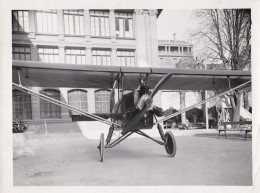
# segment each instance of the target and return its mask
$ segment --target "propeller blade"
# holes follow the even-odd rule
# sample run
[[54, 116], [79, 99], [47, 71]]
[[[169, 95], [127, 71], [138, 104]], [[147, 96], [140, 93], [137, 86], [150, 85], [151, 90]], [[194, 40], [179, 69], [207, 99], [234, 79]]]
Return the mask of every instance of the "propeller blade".
[[158, 82], [150, 96], [152, 98], [153, 98], [155, 94], [159, 91], [164, 84], [171, 78], [172, 74], [173, 73], [170, 73], [166, 75]]

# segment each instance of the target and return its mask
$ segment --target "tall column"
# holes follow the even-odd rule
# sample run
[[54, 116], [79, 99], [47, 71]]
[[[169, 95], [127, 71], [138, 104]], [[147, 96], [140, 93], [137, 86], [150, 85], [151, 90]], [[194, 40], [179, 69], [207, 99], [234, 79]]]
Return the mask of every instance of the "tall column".
[[87, 47], [86, 48], [86, 64], [88, 65], [92, 65], [92, 60], [91, 47], [89, 46]]
[[91, 113], [95, 113], [95, 100], [94, 89], [88, 89], [88, 112]]
[[[185, 108], [185, 91], [180, 91], [180, 110], [186, 109]], [[181, 119], [182, 123], [186, 123], [186, 114], [184, 111], [181, 115]]]
[[63, 22], [64, 24], [63, 19], [63, 11], [61, 10], [57, 10], [57, 19], [58, 23], [57, 21], [58, 27], [58, 34], [59, 40], [64, 41], [64, 29]]
[[[32, 120], [40, 120], [40, 101], [39, 97], [37, 97], [33, 95], [31, 95], [32, 107]], [[38, 90], [39, 92], [39, 90], [35, 88], [30, 88], [33, 90], [37, 92]]]
[[31, 48], [31, 61], [38, 61], [38, 56], [37, 47], [34, 45], [32, 45]]
[[114, 43], [116, 42], [116, 37], [115, 22], [115, 15], [114, 10], [110, 10], [109, 15], [110, 30], [111, 42]]
[[116, 48], [112, 48], [111, 51], [111, 65], [113, 66], [117, 66], [117, 49]]
[[136, 9], [134, 15], [135, 13], [135, 25], [134, 30], [135, 28], [136, 47], [136, 63], [138, 67], [148, 67], [148, 62], [146, 59], [146, 54], [145, 37], [145, 28], [144, 21], [143, 10], [141, 9]]
[[148, 30], [150, 35], [149, 41], [150, 39], [150, 47], [149, 45], [150, 53], [150, 64], [153, 68], [153, 66], [157, 66], [158, 68], [159, 64], [158, 53], [158, 46], [157, 29], [157, 17], [158, 11], [155, 9], [149, 11], [149, 20], [150, 18], [149, 27], [150, 29]]
[[65, 63], [65, 50], [64, 46], [59, 46], [59, 63]]
[[90, 14], [89, 10], [84, 10], [84, 29], [86, 41], [89, 42], [91, 41], [91, 23]]
[[[68, 94], [67, 96], [68, 91], [67, 93], [68, 89], [66, 88], [60, 88], [60, 98], [61, 102], [68, 104]], [[69, 114], [69, 110], [66, 108], [61, 107], [61, 118], [64, 119], [68, 119], [70, 117]]]

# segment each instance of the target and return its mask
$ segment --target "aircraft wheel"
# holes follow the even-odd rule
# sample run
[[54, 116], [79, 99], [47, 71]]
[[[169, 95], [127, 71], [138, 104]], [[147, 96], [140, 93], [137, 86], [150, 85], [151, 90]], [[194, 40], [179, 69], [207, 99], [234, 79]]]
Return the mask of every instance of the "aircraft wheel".
[[105, 150], [104, 141], [104, 135], [105, 134], [101, 133], [100, 138], [100, 143], [98, 147], [100, 154], [100, 161], [103, 162], [104, 158], [104, 148]]
[[169, 157], [174, 157], [176, 153], [176, 149], [177, 149], [175, 138], [173, 134], [171, 133], [173, 132], [167, 131], [165, 134], [165, 148], [167, 153]]

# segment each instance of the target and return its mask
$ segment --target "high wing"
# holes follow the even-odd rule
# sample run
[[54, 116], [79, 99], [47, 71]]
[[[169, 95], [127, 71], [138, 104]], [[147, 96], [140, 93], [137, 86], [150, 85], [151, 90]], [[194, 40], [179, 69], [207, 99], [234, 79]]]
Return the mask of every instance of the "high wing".
[[120, 82], [120, 88], [129, 89], [136, 89], [139, 85], [139, 79], [140, 75], [148, 76], [149, 84], [150, 88], [154, 88], [159, 81], [168, 73], [173, 73], [170, 79], [160, 88], [164, 90], [223, 90], [235, 87], [250, 80], [251, 80], [251, 71], [225, 70], [194, 70], [180, 69], [160, 68], [128, 67], [104, 66], [81, 65], [53, 63], [13, 61], [13, 83], [29, 86], [50, 87], [90, 88], [104, 88], [108, 89], [113, 88], [114, 83], [119, 74], [122, 79]]

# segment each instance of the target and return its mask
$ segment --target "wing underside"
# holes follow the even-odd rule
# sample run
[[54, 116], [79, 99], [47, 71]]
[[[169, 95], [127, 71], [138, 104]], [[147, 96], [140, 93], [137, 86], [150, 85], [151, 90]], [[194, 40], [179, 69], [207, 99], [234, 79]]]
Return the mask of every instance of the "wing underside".
[[13, 82], [17, 84], [21, 83], [26, 86], [51, 87], [87, 88], [104, 88], [108, 89], [112, 88], [117, 77], [121, 77], [122, 79], [119, 86], [125, 89], [136, 89], [139, 85], [139, 80], [140, 76], [148, 76], [149, 85], [153, 89], [159, 81], [168, 73], [173, 73], [172, 77], [162, 86], [162, 90], [223, 90], [237, 86], [247, 81], [251, 80], [251, 74], [249, 71], [205, 70], [195, 70], [177, 69], [155, 68], [126, 67], [102, 66], [73, 65], [65, 64], [53, 64], [36, 62], [38, 63], [29, 62], [13, 61]]

